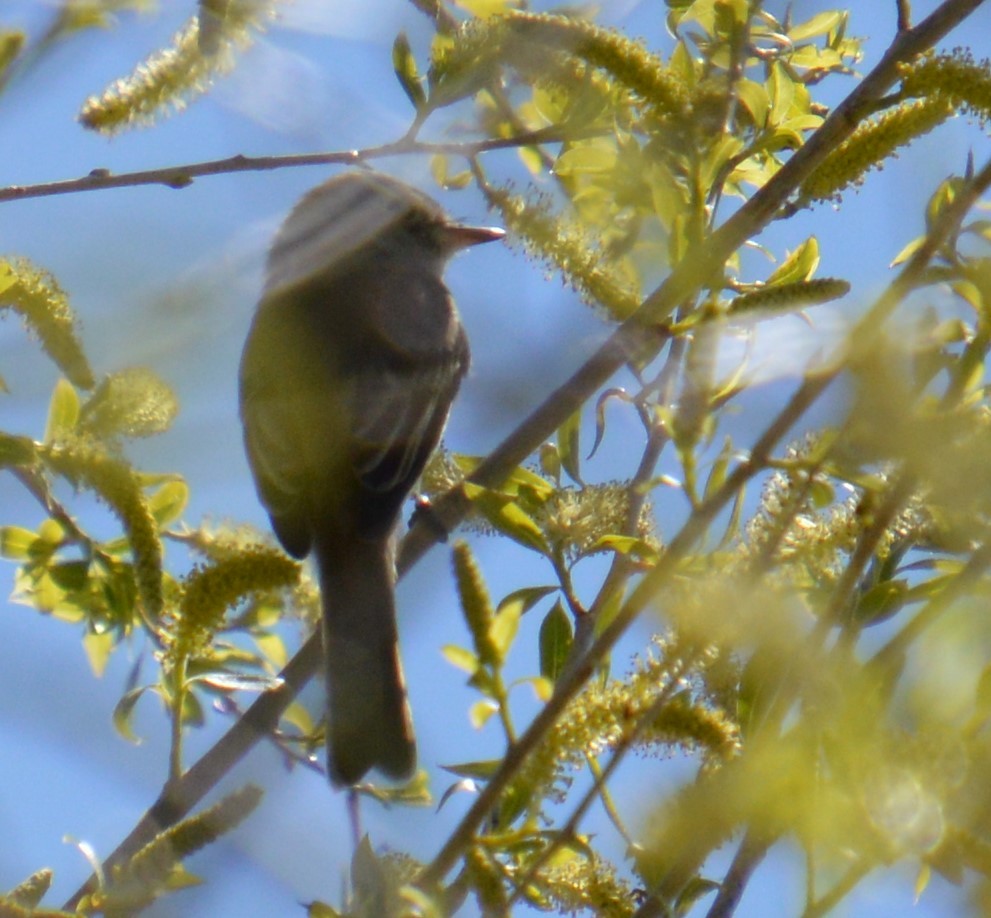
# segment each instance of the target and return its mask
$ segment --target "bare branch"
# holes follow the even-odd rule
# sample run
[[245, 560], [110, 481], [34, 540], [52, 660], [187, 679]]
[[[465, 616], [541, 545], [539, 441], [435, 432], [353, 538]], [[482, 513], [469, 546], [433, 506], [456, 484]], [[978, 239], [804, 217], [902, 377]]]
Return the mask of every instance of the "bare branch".
[[118, 174], [99, 168], [80, 178], [24, 186], [14, 185], [0, 188], [0, 203], [14, 200], [145, 185], [161, 185], [175, 189], [187, 188], [197, 177], [244, 172], [270, 171], [277, 169], [322, 165], [357, 165], [387, 157], [420, 153], [458, 155], [468, 158], [484, 152], [549, 143], [557, 143], [582, 137], [594, 136], [603, 132], [598, 130], [576, 133], [557, 125], [509, 137], [466, 142], [427, 142], [408, 138], [374, 147], [357, 150], [275, 156], [253, 157], [238, 155], [221, 159]]

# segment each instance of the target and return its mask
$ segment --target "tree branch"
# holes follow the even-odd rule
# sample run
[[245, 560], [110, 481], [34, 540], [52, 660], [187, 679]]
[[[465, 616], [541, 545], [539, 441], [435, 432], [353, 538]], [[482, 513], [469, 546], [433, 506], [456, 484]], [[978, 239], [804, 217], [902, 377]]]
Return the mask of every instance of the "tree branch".
[[237, 155], [220, 159], [113, 175], [108, 169], [98, 168], [80, 178], [24, 186], [14, 185], [0, 188], [0, 203], [24, 199], [146, 185], [161, 185], [175, 189], [187, 188], [197, 177], [245, 172], [269, 171], [284, 168], [319, 165], [357, 165], [392, 156], [415, 154], [435, 154], [458, 155], [468, 158], [486, 152], [547, 143], [555, 143], [603, 134], [602, 130], [571, 131], [565, 126], [551, 126], [509, 137], [465, 142], [430, 142], [407, 138], [373, 147], [356, 150], [274, 156], [252, 157]]

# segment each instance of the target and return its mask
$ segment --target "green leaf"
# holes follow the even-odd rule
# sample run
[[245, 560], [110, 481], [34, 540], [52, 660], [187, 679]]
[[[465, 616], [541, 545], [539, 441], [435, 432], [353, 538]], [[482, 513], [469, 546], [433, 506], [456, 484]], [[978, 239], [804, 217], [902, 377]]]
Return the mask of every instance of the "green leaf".
[[874, 585], [861, 596], [852, 614], [855, 620], [867, 626], [877, 624], [890, 618], [894, 615], [903, 607], [909, 589], [906, 581], [902, 579], [896, 580], [885, 580]]
[[298, 701], [294, 701], [285, 711], [282, 715], [282, 721], [295, 727], [303, 736], [313, 734], [315, 730], [315, 725], [312, 717], [308, 709], [303, 704]]
[[[522, 466], [517, 466], [503, 481], [498, 490], [491, 492], [506, 497], [516, 497], [522, 490], [539, 502], [543, 502], [550, 498], [556, 491], [554, 484], [533, 471]], [[452, 453], [451, 458], [466, 478], [471, 476], [482, 461], [482, 457]], [[468, 483], [467, 487], [481, 490], [479, 486]]]
[[549, 555], [549, 549], [542, 531], [534, 520], [517, 504], [512, 496], [481, 487], [467, 481], [464, 485], [465, 494], [494, 528], [526, 547], [533, 549], [545, 555]]
[[770, 125], [778, 125], [786, 119], [790, 111], [795, 95], [794, 81], [784, 66], [780, 61], [776, 61], [773, 65], [770, 79], [767, 86], [771, 103], [771, 108], [768, 120]]
[[536, 788], [530, 783], [513, 782], [505, 792], [498, 807], [497, 826], [504, 829], [510, 825], [533, 804]]
[[923, 894], [928, 887], [932, 877], [932, 865], [924, 863], [920, 863], [919, 870], [914, 885], [914, 904], [918, 904]]
[[809, 19], [790, 28], [787, 33], [789, 39], [795, 44], [819, 36], [826, 35], [842, 24], [846, 16], [845, 12], [836, 10], [817, 13]]
[[561, 465], [570, 477], [579, 485], [584, 485], [581, 475], [580, 466], [580, 438], [581, 410], [579, 409], [566, 420], [557, 431], [557, 444]]
[[189, 488], [184, 480], [170, 480], [148, 497], [148, 507], [160, 527], [166, 526], [180, 517], [186, 508], [189, 495]]
[[731, 438], [727, 436], [724, 440], [723, 446], [713, 463], [704, 490], [704, 498], [708, 499], [723, 485], [726, 479], [728, 468], [734, 452], [733, 444]]
[[497, 662], [502, 663], [506, 657], [518, 630], [520, 620], [523, 610], [523, 603], [517, 599], [503, 604], [496, 613], [489, 630], [489, 635], [497, 655]]
[[289, 658], [285, 643], [280, 635], [267, 631], [260, 631], [252, 634], [252, 638], [267, 661], [279, 669], [285, 666]]
[[814, 506], [819, 509], [823, 509], [831, 505], [835, 499], [835, 489], [831, 483], [823, 479], [817, 478], [810, 483], [809, 492], [810, 498]]
[[408, 38], [405, 32], [400, 32], [395, 39], [392, 50], [392, 61], [394, 71], [402, 89], [418, 112], [423, 109], [427, 101], [426, 96]]
[[560, 600], [555, 603], [542, 622], [539, 633], [540, 674], [553, 682], [557, 681], [569, 656], [573, 643], [574, 635], [572, 623]]
[[502, 764], [502, 759], [494, 759], [490, 760], [482, 760], [449, 765], [440, 765], [445, 770], [460, 777], [484, 781], [489, 780]]
[[679, 894], [675, 904], [674, 915], [679, 917], [688, 915], [697, 901], [711, 892], [720, 888], [720, 884], [697, 875], [689, 881]]
[[86, 587], [90, 577], [90, 563], [86, 561], [74, 560], [51, 564], [47, 570], [52, 580], [59, 588], [68, 592], [76, 592]]
[[144, 741], [131, 730], [131, 719], [137, 702], [145, 692], [150, 690], [157, 691], [154, 686], [147, 685], [129, 690], [118, 702], [113, 712], [112, 719], [114, 726], [123, 738], [136, 745], [140, 745]]
[[367, 783], [359, 786], [358, 790], [364, 795], [372, 798], [388, 807], [394, 805], [419, 806], [426, 806], [432, 804], [432, 798], [429, 788], [429, 775], [425, 770], [419, 769], [406, 783], [399, 785], [379, 785]]
[[657, 548], [640, 538], [618, 534], [607, 534], [597, 539], [590, 549], [589, 554], [598, 551], [614, 551], [621, 555], [638, 558], [650, 562], [656, 561], [659, 557]]
[[12, 526], [0, 526], [0, 556], [10, 560], [25, 560], [32, 556], [32, 547], [39, 541], [37, 533], [24, 527]]
[[904, 246], [902, 249], [890, 263], [888, 268], [895, 267], [907, 261], [919, 249], [927, 242], [929, 236], [923, 235], [914, 239]]
[[556, 489], [553, 484], [542, 477], [532, 470], [519, 466], [503, 481], [499, 491], [515, 496], [523, 492], [532, 496], [540, 502], [544, 502], [554, 494]]
[[102, 632], [88, 632], [83, 639], [83, 647], [94, 675], [98, 677], [103, 676], [111, 654], [117, 645], [117, 637], [114, 631], [109, 629]]
[[552, 680], [543, 676], [531, 676], [513, 681], [512, 686], [523, 685], [529, 685], [532, 689], [537, 699], [543, 702], [547, 702], [553, 694], [554, 684]]
[[819, 263], [819, 252], [817, 238], [812, 236], [786, 257], [782, 264], [766, 279], [766, 286], [779, 285], [787, 283], [796, 283], [809, 280], [814, 273]]
[[751, 80], [740, 80], [736, 85], [736, 90], [739, 101], [750, 114], [755, 126], [759, 129], [765, 127], [770, 109], [770, 99], [766, 88], [761, 84]]
[[55, 386], [49, 405], [49, 409], [44, 438], [44, 443], [51, 443], [60, 437], [73, 431], [78, 421], [80, 410], [80, 401], [75, 388], [66, 379], [60, 379]]
[[545, 586], [525, 587], [514, 591], [509, 594], [500, 602], [499, 607], [502, 608], [512, 601], [520, 601], [522, 604], [522, 613], [526, 613], [543, 598], [557, 591], [559, 587], [551, 585]]
[[449, 158], [441, 154], [435, 154], [430, 161], [431, 173], [436, 183], [441, 187], [447, 189], [461, 189], [470, 184], [473, 178], [471, 170], [465, 170], [452, 174], [449, 169]]
[[385, 896], [394, 884], [394, 880], [390, 878], [387, 868], [371, 846], [367, 834], [361, 840], [354, 852], [351, 864], [351, 885], [356, 897], [367, 898], [367, 901], [375, 901], [374, 896]]
[[0, 467], [11, 467], [31, 465], [37, 458], [35, 442], [26, 437], [14, 436], [0, 433]]
[[555, 160], [554, 171], [557, 176], [590, 175], [600, 175], [613, 172], [617, 165], [617, 151], [615, 146], [602, 143], [584, 143], [567, 149]]
[[481, 729], [494, 713], [498, 713], [499, 707], [497, 703], [489, 699], [483, 699], [473, 704], [469, 710], [469, 721], [475, 729]]
[[479, 660], [477, 655], [471, 650], [455, 645], [445, 645], [440, 650], [447, 661], [456, 667], [466, 672], [470, 675], [474, 675], [479, 669]]
[[562, 467], [560, 452], [556, 444], [548, 442], [546, 442], [540, 446], [538, 462], [539, 461], [541, 472], [551, 478], [559, 484]]
[[[56, 520], [48, 518], [39, 525], [37, 531], [37, 536], [39, 540], [46, 543], [54, 548], [60, 546], [65, 538], [66, 532], [62, 524]], [[36, 546], [35, 551], [39, 551]]]

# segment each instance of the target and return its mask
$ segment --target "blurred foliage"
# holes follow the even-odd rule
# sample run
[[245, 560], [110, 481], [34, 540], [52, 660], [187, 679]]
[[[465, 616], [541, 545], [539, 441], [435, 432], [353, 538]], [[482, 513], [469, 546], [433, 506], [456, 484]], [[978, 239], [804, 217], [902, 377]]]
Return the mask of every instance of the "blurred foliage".
[[[638, 345], [626, 353], [625, 385], [600, 388], [498, 486], [470, 481], [482, 458], [438, 454], [422, 484], [431, 497], [459, 487], [472, 507], [467, 530], [505, 539], [539, 559], [545, 577], [496, 601], [468, 542], [453, 545], [454, 575], [471, 645], [443, 648], [477, 696], [466, 716], [472, 730], [499, 729], [505, 753], [482, 762], [466, 753], [440, 800], [497, 787], [498, 800], [482, 826], [450, 837], [458, 868], [429, 883], [430, 865], [359, 842], [341, 908], [314, 901], [309, 915], [444, 915], [466, 906], [485, 915], [509, 914], [518, 903], [566, 915], [730, 915], [769, 849], [787, 843], [805, 855], [806, 916], [826, 914], [871, 873], [909, 863], [920, 897], [934, 872], [967, 888], [976, 915], [991, 901], [991, 628], [988, 624], [991, 420], [986, 365], [991, 338], [991, 222], [974, 215], [991, 181], [991, 167], [968, 163], [932, 191], [922, 236], [904, 243], [890, 288], [873, 302], [860, 290], [851, 333], [807, 369], [783, 409], [741, 440], [726, 421], [752, 380], [747, 354], [727, 363], [719, 346], [785, 314], [814, 323], [817, 304], [855, 297], [848, 280], [818, 276], [819, 240], [803, 233], [766, 273], [734, 252], [664, 315], [637, 313], [659, 282], [719, 231], [727, 199], [751, 200], [830, 115], [822, 89], [850, 76], [861, 54], [841, 9], [795, 21], [757, 0], [667, 0], [668, 51], [596, 24], [589, 11], [538, 13], [512, 0], [412, 0], [435, 27], [431, 46], [418, 49], [402, 34], [391, 49], [396, 78], [412, 109], [407, 152], [416, 153], [419, 128], [448, 114], [477, 141], [432, 157], [432, 174], [442, 187], [473, 189], [501, 214], [513, 243], [560, 275], [602, 316], [638, 327]], [[44, 518], [36, 527], [0, 526], [0, 554], [17, 565], [15, 600], [77, 627], [94, 671], [140, 634], [156, 675], [140, 685], [136, 669], [112, 715], [121, 735], [135, 741], [131, 714], [147, 693], [160, 699], [171, 728], [170, 782], [184, 776], [183, 737], [204, 720], [207, 704], [237, 717], [239, 694], [280, 687], [286, 620], [316, 621], [317, 592], [305, 572], [256, 531], [181, 523], [189, 490], [177, 475], [139, 471], [127, 456], [131, 439], [166, 434], [179, 408], [168, 384], [143, 368], [121, 367], [98, 382], [90, 371], [68, 296], [46, 271], [13, 254], [0, 261], [0, 307], [16, 311], [62, 374], [38, 439], [0, 432], [0, 465], [39, 502]], [[828, 200], [842, 212], [842, 196], [915, 139], [962, 113], [985, 125], [991, 113], [990, 65], [961, 50], [899, 61], [899, 84], [857, 112], [858, 124], [761, 224]], [[189, 0], [192, 18], [173, 43], [83, 106], [82, 123], [107, 133], [156, 121], [204, 91], [278, 7], [276, 0]], [[257, 804], [259, 791], [249, 787], [170, 827], [109, 872], [79, 904], [84, 913], [134, 914], [161, 895], [194, 882], [180, 862], [233, 826]], [[62, 0], [39, 37], [0, 26], [0, 87], [46, 63], [48, 50], [69, 35], [107, 26], [154, 3]], [[659, 771], [672, 755], [697, 764], [692, 781], [619, 799], [616, 771], [634, 751]], [[320, 718], [294, 703], [273, 738], [289, 762], [313, 766]], [[612, 636], [649, 608], [660, 632], [625, 672], [611, 666]], [[521, 755], [520, 690], [561, 707], [530, 755]], [[591, 806], [603, 810], [625, 848], [625, 863], [612, 863], [581, 822]], [[52, 878], [42, 870], [0, 899], [4, 915], [37, 908]], [[423, 772], [405, 788], [358, 788], [384, 803], [422, 805], [430, 795]], [[118, 530], [104, 537], [72, 509], [84, 490], [108, 507]], [[847, 387], [830, 420], [811, 430], [806, 409], [832, 384]], [[509, 678], [524, 662], [523, 616], [541, 618], [529, 676]], [[587, 457], [608, 443], [619, 457], [604, 480], [594, 480]], [[732, 866], [717, 876], [712, 852], [735, 843]], [[612, 419], [625, 412], [639, 437]]]

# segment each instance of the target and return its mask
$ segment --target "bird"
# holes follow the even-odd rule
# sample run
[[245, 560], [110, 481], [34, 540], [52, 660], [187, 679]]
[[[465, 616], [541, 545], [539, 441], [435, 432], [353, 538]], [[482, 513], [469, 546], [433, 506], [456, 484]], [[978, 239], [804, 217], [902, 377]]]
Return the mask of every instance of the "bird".
[[239, 402], [246, 453], [256, 488], [281, 547], [297, 559], [314, 556], [321, 596], [323, 646], [327, 692], [327, 772], [333, 787], [354, 787], [373, 767], [394, 781], [408, 778], [416, 768], [416, 746], [399, 651], [394, 591], [396, 534], [404, 504], [441, 437], [453, 401], [470, 363], [469, 342], [442, 274], [448, 258], [460, 249], [503, 238], [504, 230], [456, 223], [430, 196], [384, 173], [351, 171], [329, 179], [301, 197], [277, 232], [268, 255], [264, 285], [243, 350], [239, 372]]

